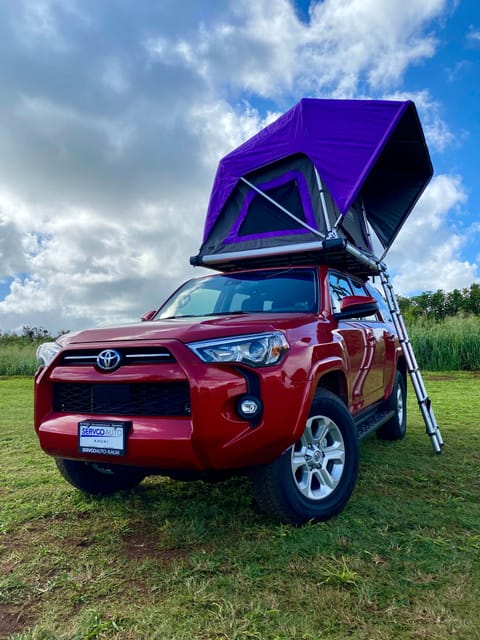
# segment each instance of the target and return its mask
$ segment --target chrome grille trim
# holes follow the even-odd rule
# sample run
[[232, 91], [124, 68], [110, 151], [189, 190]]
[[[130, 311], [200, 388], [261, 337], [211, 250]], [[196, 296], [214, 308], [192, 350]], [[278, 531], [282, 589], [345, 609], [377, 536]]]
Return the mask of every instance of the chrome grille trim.
[[[166, 347], [115, 347], [115, 351], [119, 353], [121, 357], [121, 363], [124, 365], [139, 364], [172, 363], [176, 362], [175, 358]], [[65, 351], [59, 362], [60, 365], [78, 366], [85, 365], [95, 365], [99, 354], [106, 348], [103, 344], [102, 347], [98, 347], [93, 349], [76, 349], [72, 348]]]

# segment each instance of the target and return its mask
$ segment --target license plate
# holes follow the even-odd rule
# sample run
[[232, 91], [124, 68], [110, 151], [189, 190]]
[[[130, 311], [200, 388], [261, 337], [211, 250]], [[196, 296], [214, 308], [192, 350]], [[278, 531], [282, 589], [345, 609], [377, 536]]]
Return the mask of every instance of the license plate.
[[126, 451], [126, 443], [128, 431], [131, 426], [131, 422], [125, 421], [90, 421], [83, 421], [78, 423], [78, 448], [80, 452], [87, 453], [118, 456], [125, 455]]

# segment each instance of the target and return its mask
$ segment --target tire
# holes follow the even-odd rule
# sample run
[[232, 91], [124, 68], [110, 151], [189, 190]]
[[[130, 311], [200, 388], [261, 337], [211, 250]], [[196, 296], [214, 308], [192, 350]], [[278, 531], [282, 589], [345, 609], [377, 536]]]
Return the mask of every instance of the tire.
[[138, 485], [146, 476], [140, 472], [134, 471], [118, 465], [112, 465], [110, 466], [58, 458], [55, 461], [58, 469], [63, 477], [74, 487], [86, 493], [98, 496], [103, 495], [108, 495], [123, 490], [130, 489]]
[[398, 370], [395, 375], [394, 383], [391, 395], [387, 402], [387, 410], [393, 410], [395, 415], [377, 431], [377, 437], [382, 440], [392, 441], [404, 439], [406, 432], [406, 423], [407, 419], [406, 410], [406, 385], [404, 377]]
[[284, 523], [299, 525], [311, 521], [324, 521], [338, 514], [346, 505], [354, 489], [358, 473], [359, 459], [359, 448], [355, 427], [348, 409], [338, 396], [326, 390], [320, 389], [316, 393], [302, 438], [271, 463], [256, 468], [252, 475], [253, 491], [259, 507], [266, 514]]

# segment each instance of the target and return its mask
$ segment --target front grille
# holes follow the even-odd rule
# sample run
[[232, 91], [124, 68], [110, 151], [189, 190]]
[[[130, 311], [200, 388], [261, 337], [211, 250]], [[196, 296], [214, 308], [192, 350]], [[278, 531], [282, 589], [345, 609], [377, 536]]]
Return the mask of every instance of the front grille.
[[[170, 363], [175, 362], [175, 359], [168, 349], [164, 347], [130, 347], [126, 348], [118, 348], [114, 349], [120, 354], [122, 365], [141, 364], [149, 364]], [[65, 351], [62, 356], [59, 364], [64, 366], [95, 365], [97, 357], [106, 347], [101, 348], [87, 349], [74, 349]]]
[[139, 416], [187, 416], [191, 415], [188, 381], [176, 381], [174, 382], [148, 383], [118, 383], [114, 384], [106, 383], [99, 384], [83, 383], [53, 383], [53, 408], [54, 412], [106, 415]]

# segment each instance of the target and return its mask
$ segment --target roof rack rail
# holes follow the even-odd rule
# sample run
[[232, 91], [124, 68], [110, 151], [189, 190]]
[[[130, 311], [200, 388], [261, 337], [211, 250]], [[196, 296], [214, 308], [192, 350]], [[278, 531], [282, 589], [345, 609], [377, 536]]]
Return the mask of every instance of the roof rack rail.
[[294, 244], [288, 246], [266, 247], [262, 248], [205, 255], [198, 255], [190, 257], [190, 263], [194, 266], [201, 266], [225, 272], [244, 269], [283, 266], [299, 266], [307, 264], [325, 264], [354, 274], [364, 278], [379, 274], [378, 259], [361, 251], [342, 238], [330, 238], [323, 241]]

